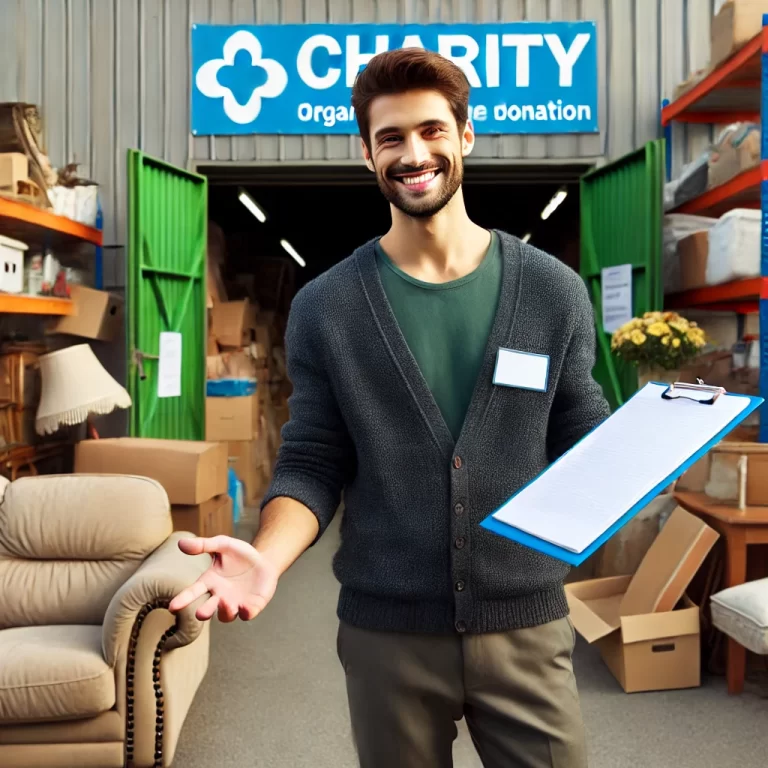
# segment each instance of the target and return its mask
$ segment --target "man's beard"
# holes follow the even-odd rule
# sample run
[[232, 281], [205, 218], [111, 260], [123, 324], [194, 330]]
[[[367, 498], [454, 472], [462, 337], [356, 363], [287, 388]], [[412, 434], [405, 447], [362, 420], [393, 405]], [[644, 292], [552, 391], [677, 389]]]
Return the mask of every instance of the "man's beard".
[[383, 178], [380, 172], [376, 173], [378, 186], [386, 200], [409, 217], [426, 219], [435, 216], [450, 202], [463, 183], [463, 160], [459, 159], [458, 165], [452, 166], [446, 158], [437, 157], [421, 167], [428, 169], [438, 168], [440, 172], [435, 181], [439, 185], [436, 192], [430, 190], [423, 198], [409, 194], [401, 182], [391, 177], [392, 174], [417, 172], [419, 168], [398, 165], [388, 170], [388, 176]]

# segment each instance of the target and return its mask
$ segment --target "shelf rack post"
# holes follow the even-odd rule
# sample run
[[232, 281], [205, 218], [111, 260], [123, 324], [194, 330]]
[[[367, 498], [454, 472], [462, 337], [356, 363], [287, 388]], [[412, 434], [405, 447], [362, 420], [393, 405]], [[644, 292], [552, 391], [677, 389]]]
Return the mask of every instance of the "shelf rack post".
[[[760, 344], [760, 370], [759, 387], [760, 395], [768, 401], [768, 292], [766, 288], [766, 279], [768, 279], [768, 14], [763, 14], [761, 57], [761, 189], [761, 275], [763, 279], [759, 300]], [[760, 417], [759, 442], [768, 444], [768, 402], [763, 405]]]
[[[672, 170], [672, 130], [673, 130], [671, 121], [665, 125], [663, 122], [663, 136], [665, 140], [665, 160], [666, 180], [667, 182], [671, 180]], [[662, 104], [662, 110], [670, 104], [670, 99], [663, 99]]]

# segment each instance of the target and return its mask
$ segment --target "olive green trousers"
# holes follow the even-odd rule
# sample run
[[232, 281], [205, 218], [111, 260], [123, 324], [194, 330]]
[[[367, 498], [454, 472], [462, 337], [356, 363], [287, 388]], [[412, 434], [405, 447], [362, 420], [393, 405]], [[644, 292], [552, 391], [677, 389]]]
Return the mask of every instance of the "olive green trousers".
[[353, 737], [361, 768], [450, 768], [458, 721], [464, 718], [484, 768], [587, 768], [584, 730], [572, 664], [575, 634], [568, 617], [536, 627], [493, 634], [440, 636], [366, 631], [341, 623], [338, 636], [338, 654], [345, 671]]

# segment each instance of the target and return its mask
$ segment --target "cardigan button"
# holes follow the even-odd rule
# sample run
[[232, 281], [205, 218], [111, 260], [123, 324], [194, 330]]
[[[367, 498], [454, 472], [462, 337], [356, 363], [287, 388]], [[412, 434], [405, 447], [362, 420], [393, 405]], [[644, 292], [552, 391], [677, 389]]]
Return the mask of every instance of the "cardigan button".
[[456, 622], [455, 627], [457, 632], [462, 634], [466, 632], [467, 630], [467, 625], [465, 621], [460, 620]]
[[462, 469], [461, 468], [463, 464], [462, 460], [460, 456], [456, 456], [453, 461], [453, 465], [456, 470]]
[[455, 591], [460, 592], [464, 591], [465, 587], [466, 586], [464, 581], [462, 580], [458, 580], [455, 585]]
[[457, 503], [454, 508], [454, 511], [457, 516], [461, 516], [464, 513], [465, 509], [463, 504], [461, 503]]
[[455, 541], [455, 547], [458, 549], [463, 549], [466, 543], [466, 541], [464, 537], [458, 537]]

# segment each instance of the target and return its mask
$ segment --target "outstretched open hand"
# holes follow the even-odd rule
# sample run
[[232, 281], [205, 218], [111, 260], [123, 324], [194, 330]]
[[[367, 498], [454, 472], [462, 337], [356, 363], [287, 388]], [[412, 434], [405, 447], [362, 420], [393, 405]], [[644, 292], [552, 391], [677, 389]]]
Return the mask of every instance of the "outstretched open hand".
[[211, 596], [196, 612], [196, 617], [202, 621], [210, 620], [216, 612], [221, 622], [232, 622], [238, 617], [243, 620], [252, 620], [263, 610], [275, 594], [279, 574], [277, 568], [252, 546], [241, 540], [226, 536], [218, 536], [210, 538], [188, 538], [179, 541], [179, 547], [185, 554], [192, 555], [207, 553], [213, 555], [213, 563], [196, 582], [176, 596], [169, 605], [169, 611], [177, 613], [208, 592]]

